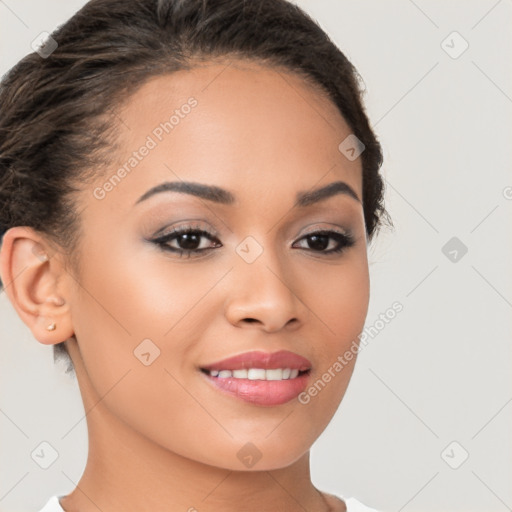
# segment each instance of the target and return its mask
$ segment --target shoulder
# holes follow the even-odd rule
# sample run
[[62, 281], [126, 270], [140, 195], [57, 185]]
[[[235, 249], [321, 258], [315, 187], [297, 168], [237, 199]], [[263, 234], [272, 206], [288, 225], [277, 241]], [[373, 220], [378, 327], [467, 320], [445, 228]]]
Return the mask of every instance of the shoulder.
[[[337, 511], [344, 511], [340, 506], [343, 502], [346, 506], [346, 512], [378, 512], [377, 510], [366, 506], [353, 497], [343, 500], [334, 495], [327, 493], [323, 493], [331, 506]], [[52, 496], [45, 505], [39, 512], [65, 512], [63, 508], [61, 507], [58, 496]]]
[[47, 502], [45, 505], [39, 512], [64, 512], [64, 510], [61, 506], [59, 502], [59, 496], [52, 496]]
[[371, 508], [363, 504], [356, 499], [352, 497], [345, 500], [345, 501], [347, 508], [347, 512], [378, 512], [375, 508]]
[[375, 509], [368, 507], [353, 497], [347, 499], [339, 497], [335, 495], [324, 492], [322, 493], [334, 512], [380, 512]]

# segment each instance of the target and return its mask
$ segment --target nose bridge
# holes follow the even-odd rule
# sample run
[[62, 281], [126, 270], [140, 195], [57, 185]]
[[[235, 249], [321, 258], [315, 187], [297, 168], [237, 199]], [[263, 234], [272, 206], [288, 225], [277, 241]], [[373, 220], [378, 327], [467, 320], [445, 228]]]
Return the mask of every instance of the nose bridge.
[[236, 261], [232, 274], [232, 285], [229, 289], [226, 308], [226, 315], [232, 323], [237, 324], [245, 320], [261, 322], [267, 329], [274, 330], [283, 327], [289, 322], [296, 322], [301, 320], [301, 303], [293, 286], [292, 268], [286, 261], [286, 254], [272, 242], [272, 235], [257, 238], [250, 235], [240, 242], [236, 248]]

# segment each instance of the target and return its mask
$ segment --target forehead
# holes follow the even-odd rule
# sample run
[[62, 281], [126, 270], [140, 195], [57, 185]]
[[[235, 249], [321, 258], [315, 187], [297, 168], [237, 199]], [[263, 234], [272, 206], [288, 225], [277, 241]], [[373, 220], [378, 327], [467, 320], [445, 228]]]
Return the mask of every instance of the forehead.
[[[215, 184], [227, 189], [244, 191], [250, 183], [253, 194], [260, 192], [267, 197], [271, 191], [293, 188], [292, 193], [330, 182], [337, 178], [343, 179], [362, 196], [360, 159], [353, 161], [346, 158], [339, 149], [340, 144], [352, 132], [336, 107], [319, 88], [312, 86], [301, 77], [281, 69], [267, 67], [255, 62], [233, 60], [204, 63], [197, 67], [151, 78], [115, 112], [119, 123], [119, 148], [116, 168], [124, 166], [130, 175], [112, 195], [128, 196], [132, 205], [145, 190], [163, 181], [183, 180]], [[132, 154], [145, 147], [151, 147], [130, 167], [127, 163], [135, 158]]]
[[[320, 86], [290, 71], [275, 67], [269, 67], [257, 62], [232, 60], [228, 61], [221, 61], [204, 62], [193, 68], [151, 78], [131, 96], [121, 109], [123, 120], [131, 127], [134, 123], [140, 129], [150, 129], [148, 123], [166, 118], [165, 114], [179, 109], [189, 98], [194, 97], [198, 102], [200, 108], [194, 109], [195, 117], [205, 122], [214, 116], [220, 128], [220, 121], [238, 126], [244, 126], [248, 129], [256, 127], [260, 133], [282, 126], [290, 126], [300, 121], [296, 128], [305, 128], [311, 137], [317, 133], [325, 136], [326, 132], [331, 132], [335, 137], [348, 130], [348, 126], [336, 106], [327, 96]], [[264, 122], [264, 127], [256, 124]], [[298, 135], [293, 132], [289, 135]]]

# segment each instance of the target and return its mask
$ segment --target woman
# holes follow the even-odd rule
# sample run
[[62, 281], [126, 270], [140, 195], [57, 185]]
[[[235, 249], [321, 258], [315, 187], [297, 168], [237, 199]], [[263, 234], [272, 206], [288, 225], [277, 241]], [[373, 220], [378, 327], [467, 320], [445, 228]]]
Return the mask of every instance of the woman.
[[51, 497], [42, 512], [173, 510], [371, 511], [355, 498], [344, 499], [317, 490], [310, 479], [309, 450], [334, 415], [344, 395], [352, 373], [369, 300], [367, 247], [387, 214], [383, 205], [382, 152], [364, 111], [355, 68], [310, 17], [286, 0], [180, 0], [92, 0], [6, 75], [0, 87], [0, 223], [3, 234], [0, 258], [0, 274], [11, 303], [40, 343], [54, 346], [55, 354], [70, 358], [70, 369], [76, 373], [87, 416], [89, 451], [85, 472], [73, 493]]

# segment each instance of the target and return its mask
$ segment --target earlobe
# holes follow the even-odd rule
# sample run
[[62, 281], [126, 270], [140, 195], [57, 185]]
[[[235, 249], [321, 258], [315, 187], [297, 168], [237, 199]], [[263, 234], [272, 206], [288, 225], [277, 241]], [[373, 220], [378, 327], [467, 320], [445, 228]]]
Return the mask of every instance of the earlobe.
[[18, 226], [8, 230], [4, 235], [0, 255], [0, 275], [7, 295], [21, 319], [30, 329], [35, 338], [40, 342], [46, 344], [55, 344], [66, 340], [74, 333], [71, 322], [69, 304], [64, 297], [61, 282], [63, 276], [58, 273], [63, 271], [55, 251], [45, 238], [32, 228], [22, 226]]

